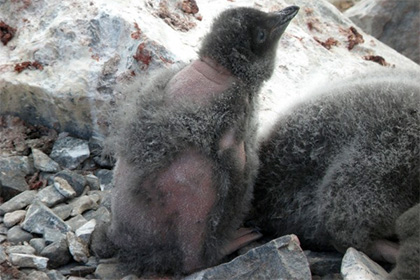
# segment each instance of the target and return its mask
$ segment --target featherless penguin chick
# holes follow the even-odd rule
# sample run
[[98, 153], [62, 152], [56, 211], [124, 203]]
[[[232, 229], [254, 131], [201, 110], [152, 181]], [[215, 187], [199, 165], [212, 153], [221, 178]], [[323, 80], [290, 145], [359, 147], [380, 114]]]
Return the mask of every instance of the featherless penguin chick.
[[[253, 219], [263, 232], [277, 236], [294, 233], [300, 238], [303, 248], [327, 250], [335, 248], [343, 252], [349, 247], [359, 249], [375, 259], [394, 263], [398, 252], [394, 223], [400, 215], [419, 202], [420, 194], [419, 166], [420, 120], [420, 86], [417, 73], [393, 69], [388, 71], [373, 72], [348, 79], [329, 86], [325, 85], [308, 99], [294, 106], [281, 116], [271, 134], [260, 146], [260, 172], [256, 180], [253, 204], [254, 208]], [[411, 238], [420, 244], [420, 236], [413, 234]], [[416, 259], [411, 262], [420, 263], [419, 255], [412, 254]], [[406, 223], [400, 223], [402, 227], [408, 227]], [[416, 224], [420, 221], [410, 221]]]
[[253, 185], [258, 166], [255, 135], [256, 124], [254, 114], [257, 96], [262, 83], [272, 75], [277, 43], [288, 24], [298, 11], [298, 7], [292, 6], [275, 13], [267, 13], [250, 8], [236, 8], [225, 11], [216, 19], [199, 52], [199, 59], [184, 67], [160, 72], [146, 87], [132, 89], [133, 101], [123, 106], [114, 124], [115, 135], [110, 138], [111, 144], [115, 145], [116, 165], [114, 175], [115, 186], [112, 197], [112, 222], [105, 235], [96, 233], [93, 247], [98, 253], [107, 254], [101, 244], [107, 236], [118, 250], [123, 262], [133, 264], [133, 270], [141, 272], [184, 274], [216, 264], [226, 255], [261, 236], [250, 229], [239, 228], [250, 206]]

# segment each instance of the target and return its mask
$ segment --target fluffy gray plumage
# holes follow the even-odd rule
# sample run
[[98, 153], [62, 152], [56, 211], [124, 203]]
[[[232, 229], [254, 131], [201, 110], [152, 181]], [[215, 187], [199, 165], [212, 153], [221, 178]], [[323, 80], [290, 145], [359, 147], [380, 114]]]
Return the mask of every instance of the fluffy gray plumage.
[[[316, 90], [314, 96], [290, 108], [278, 121], [270, 136], [262, 144], [260, 151], [260, 172], [255, 184], [254, 220], [266, 233], [278, 236], [291, 233], [297, 234], [304, 248], [319, 249], [325, 250], [335, 248], [342, 251], [351, 246], [375, 257], [373, 242], [380, 239], [395, 240], [397, 233], [394, 226], [395, 222], [400, 215], [419, 202], [420, 196], [419, 163], [420, 117], [420, 86], [418, 80], [419, 74], [394, 69], [356, 76]], [[412, 233], [410, 241], [420, 243], [420, 236]], [[419, 264], [418, 247], [413, 262]], [[407, 227], [408, 223], [404, 222], [397, 225]]]
[[[234, 236], [250, 206], [252, 187], [258, 167], [256, 148], [254, 114], [258, 92], [264, 80], [268, 79], [272, 74], [277, 42], [290, 20], [296, 15], [298, 8], [292, 7], [277, 14], [269, 14], [250, 8], [238, 8], [225, 11], [216, 19], [211, 31], [205, 38], [199, 54], [200, 59], [184, 67], [159, 72], [144, 86], [135, 86], [128, 90], [129, 100], [116, 116], [108, 143], [115, 147], [117, 162], [114, 174], [115, 185], [112, 198], [112, 220], [110, 228], [94, 234], [93, 249], [100, 255], [108, 257], [116, 247], [123, 262], [130, 263], [137, 272], [186, 273], [215, 264], [225, 255], [224, 248]], [[224, 81], [222, 84], [210, 81], [214, 78]], [[108, 237], [112, 243], [106, 242]]]

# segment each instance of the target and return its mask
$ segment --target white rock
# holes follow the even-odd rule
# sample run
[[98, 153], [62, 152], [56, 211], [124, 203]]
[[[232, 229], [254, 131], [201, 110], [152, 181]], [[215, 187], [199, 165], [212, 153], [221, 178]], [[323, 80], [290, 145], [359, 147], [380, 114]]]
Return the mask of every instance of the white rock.
[[54, 184], [53, 184], [56, 190], [65, 197], [68, 198], [72, 198], [76, 196], [76, 192], [68, 182], [64, 179], [60, 177], [54, 177]]
[[367, 256], [364, 253], [360, 252], [353, 248], [348, 248], [342, 260], [341, 273], [343, 280], [383, 280], [387, 279], [388, 273], [379, 265], [373, 261]]
[[75, 232], [76, 236], [78, 237], [87, 243], [89, 243], [91, 235], [95, 228], [96, 224], [96, 220], [93, 219], [89, 221], [82, 226], [78, 228]]
[[16, 210], [16, 211], [8, 213], [5, 214], [3, 222], [5, 226], [9, 228], [17, 224], [23, 220], [25, 218], [26, 212], [25, 210]]
[[29, 254], [11, 253], [9, 256], [11, 263], [16, 266], [24, 268], [28, 268], [45, 269], [47, 266], [48, 258], [42, 257], [37, 256]]
[[[8, 44], [0, 49], [0, 112], [12, 112], [31, 122], [45, 123], [79, 136], [102, 135], [107, 131], [106, 115], [108, 104], [122, 97], [114, 89], [115, 85], [129, 84], [133, 73], [138, 77], [147, 79], [151, 71], [181, 61], [187, 62], [197, 57], [196, 52], [214, 17], [226, 8], [240, 6], [250, 6], [271, 11], [293, 4], [301, 7], [299, 14], [291, 23], [279, 43], [275, 74], [266, 84], [261, 93], [261, 118], [260, 134], [272, 126], [276, 115], [305, 93], [315, 84], [331, 79], [336, 80], [357, 72], [362, 72], [383, 66], [362, 58], [369, 55], [381, 55], [389, 64], [399, 68], [419, 69], [418, 65], [360, 30], [365, 42], [349, 51], [347, 47], [348, 29], [354, 24], [342, 15], [334, 6], [323, 0], [316, 1], [308, 0], [251, 0], [237, 1], [215, 0], [211, 1], [197, 0], [202, 22], [190, 15], [182, 14], [175, 8], [169, 11], [180, 14], [180, 20], [195, 27], [186, 32], [174, 29], [157, 15], [160, 1], [94, 0], [90, 1], [72, 0], [45, 0], [40, 2], [34, 1], [24, 9], [19, 1], [6, 1], [1, 4], [0, 17], [4, 22], [17, 29], [17, 34]], [[19, 74], [13, 69], [17, 62], [38, 60], [43, 66], [43, 70], [25, 70]], [[324, 42], [331, 37], [339, 43], [327, 51], [314, 37]], [[133, 59], [137, 52], [151, 60], [149, 64]]]

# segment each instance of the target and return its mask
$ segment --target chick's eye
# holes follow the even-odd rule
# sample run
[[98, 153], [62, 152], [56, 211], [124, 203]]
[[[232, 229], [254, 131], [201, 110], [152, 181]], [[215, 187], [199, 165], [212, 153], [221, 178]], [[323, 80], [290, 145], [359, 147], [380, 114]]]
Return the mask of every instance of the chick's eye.
[[263, 43], [265, 41], [267, 36], [266, 35], [266, 31], [261, 29], [261, 31], [260, 29], [257, 33], [257, 42], [259, 43]]

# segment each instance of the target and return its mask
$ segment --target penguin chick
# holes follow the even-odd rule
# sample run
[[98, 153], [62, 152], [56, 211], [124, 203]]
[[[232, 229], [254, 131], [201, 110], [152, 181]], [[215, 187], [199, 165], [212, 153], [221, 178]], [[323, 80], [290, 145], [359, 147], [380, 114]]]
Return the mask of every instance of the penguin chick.
[[[260, 146], [260, 172], [256, 180], [253, 205], [253, 222], [266, 233], [276, 236], [293, 233], [298, 235], [304, 248], [315, 250], [336, 249], [343, 252], [350, 246], [364, 252], [374, 259], [394, 263], [398, 252], [398, 246], [394, 241], [396, 233], [394, 229], [395, 222], [400, 215], [419, 202], [420, 192], [419, 180], [420, 106], [420, 87], [417, 73], [393, 69], [388, 71], [373, 72], [353, 77], [319, 89], [306, 100], [294, 106], [280, 118], [271, 134]], [[420, 242], [418, 233], [414, 238]], [[403, 223], [401, 227], [409, 226]]]
[[[239, 227], [250, 206], [253, 185], [258, 165], [256, 150], [254, 110], [258, 93], [262, 83], [272, 75], [277, 43], [292, 18], [297, 14], [299, 8], [293, 6], [276, 13], [267, 13], [250, 8], [238, 8], [225, 11], [216, 19], [199, 52], [199, 58], [183, 68], [162, 71], [153, 78], [148, 85], [135, 87], [126, 92], [133, 97], [123, 106], [114, 123], [114, 135], [109, 139], [115, 147], [116, 165], [114, 173], [114, 185], [112, 200], [112, 220], [106, 235], [118, 250], [122, 262], [131, 263], [136, 273], [160, 273], [183, 274], [216, 264], [226, 255], [261, 236], [251, 230]], [[100, 249], [101, 244], [94, 244], [94, 248]]]
[[420, 279], [420, 204], [418, 204], [408, 210], [396, 220], [396, 230], [400, 243], [399, 253], [398, 253], [396, 266], [390, 274], [388, 279]]

